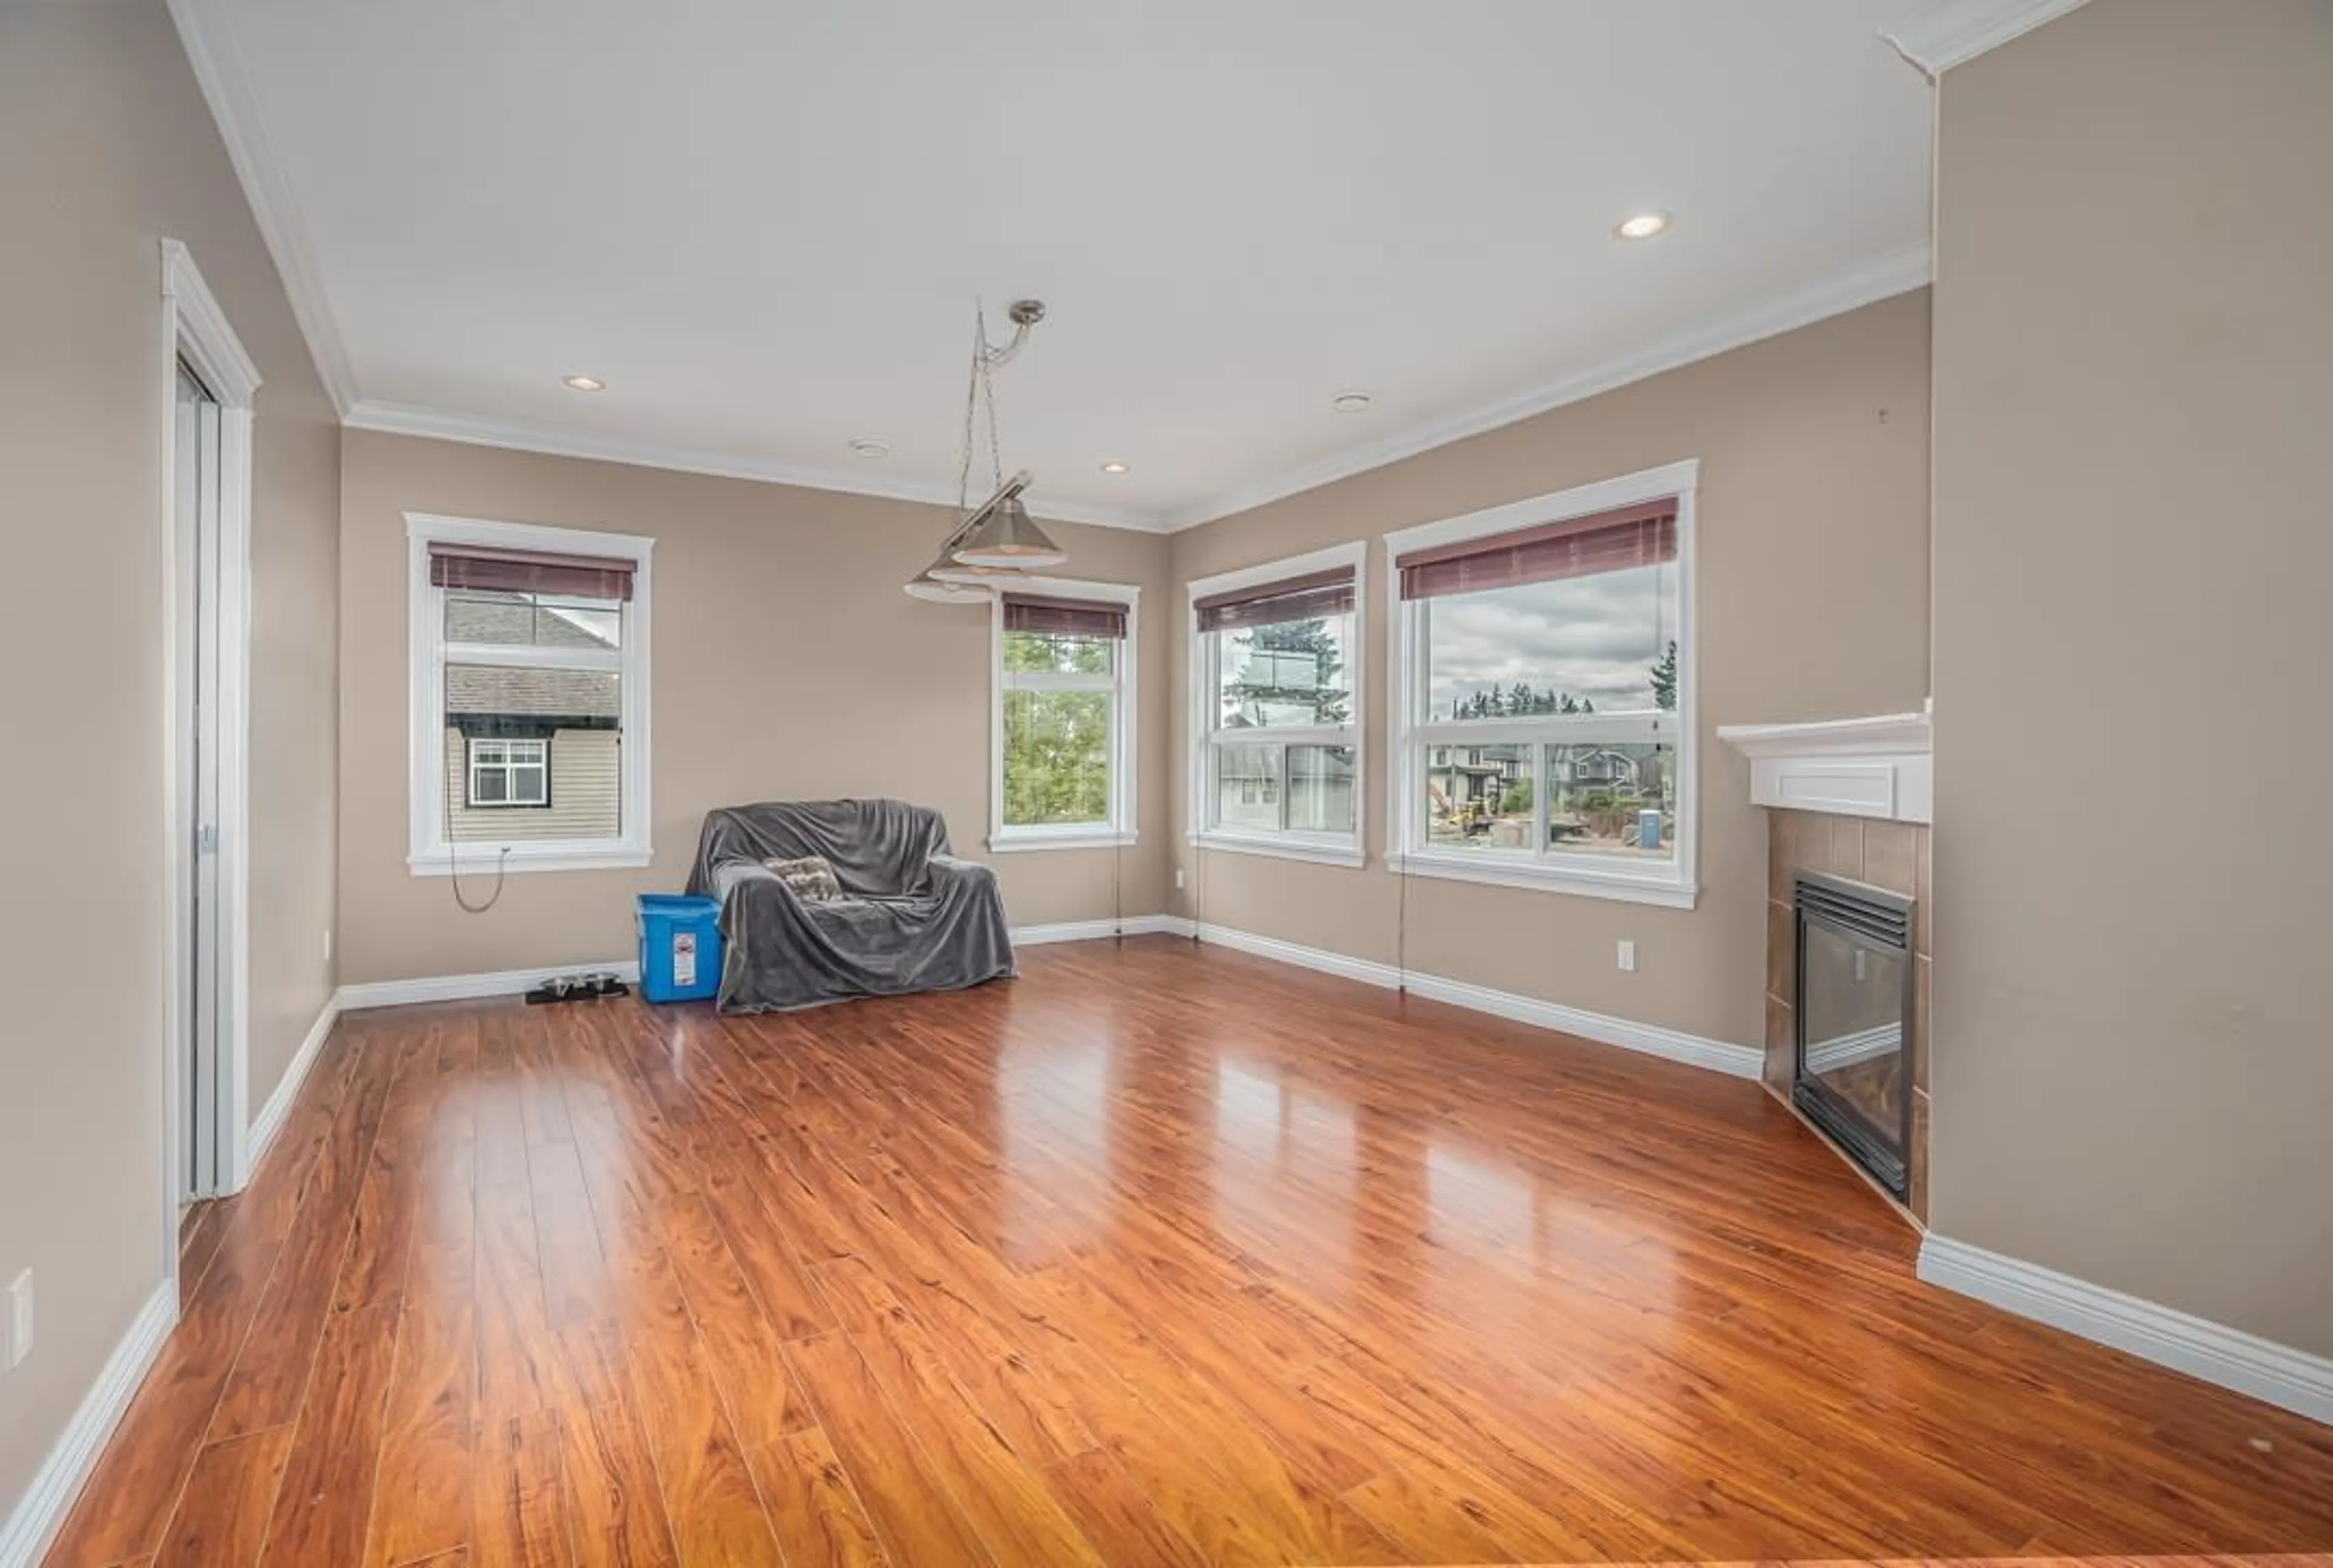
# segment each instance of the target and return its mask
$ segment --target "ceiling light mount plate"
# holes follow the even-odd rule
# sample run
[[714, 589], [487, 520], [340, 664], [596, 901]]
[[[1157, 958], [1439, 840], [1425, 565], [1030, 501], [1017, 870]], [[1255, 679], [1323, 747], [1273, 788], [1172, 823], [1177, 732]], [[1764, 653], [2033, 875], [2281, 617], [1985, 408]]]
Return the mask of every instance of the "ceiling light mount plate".
[[1372, 399], [1369, 394], [1359, 391], [1346, 391], [1334, 396], [1331, 400], [1331, 407], [1336, 412], [1348, 414], [1362, 412], [1371, 406]]
[[861, 458], [872, 460], [887, 457], [891, 450], [888, 444], [879, 439], [866, 438], [859, 438], [848, 442], [849, 449]]
[[583, 392], [598, 392], [606, 390], [606, 383], [600, 379], [578, 373], [566, 375], [562, 378], [562, 384], [571, 390]]

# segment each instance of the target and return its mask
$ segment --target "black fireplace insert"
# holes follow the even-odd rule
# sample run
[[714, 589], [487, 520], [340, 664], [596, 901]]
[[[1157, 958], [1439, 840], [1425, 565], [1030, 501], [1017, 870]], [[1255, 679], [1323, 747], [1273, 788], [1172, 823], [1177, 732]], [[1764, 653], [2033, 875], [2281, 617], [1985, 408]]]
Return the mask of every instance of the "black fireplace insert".
[[1803, 872], [1795, 877], [1797, 1034], [1792, 1095], [1796, 1106], [1898, 1199], [1906, 1196], [1913, 1082], [1909, 1047], [1914, 982], [1910, 948], [1913, 900], [1857, 881]]

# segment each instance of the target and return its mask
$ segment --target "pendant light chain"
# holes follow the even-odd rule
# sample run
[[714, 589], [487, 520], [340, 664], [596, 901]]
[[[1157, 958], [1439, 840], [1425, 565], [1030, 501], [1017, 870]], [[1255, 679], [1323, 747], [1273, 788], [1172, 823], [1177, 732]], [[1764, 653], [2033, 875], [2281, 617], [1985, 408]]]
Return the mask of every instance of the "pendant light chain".
[[984, 307], [976, 302], [976, 361], [981, 391], [987, 406], [989, 443], [991, 450], [994, 488], [1002, 489], [1003, 479], [1001, 465], [1001, 447], [998, 437], [996, 407], [994, 394], [991, 367], [993, 358], [985, 339]]

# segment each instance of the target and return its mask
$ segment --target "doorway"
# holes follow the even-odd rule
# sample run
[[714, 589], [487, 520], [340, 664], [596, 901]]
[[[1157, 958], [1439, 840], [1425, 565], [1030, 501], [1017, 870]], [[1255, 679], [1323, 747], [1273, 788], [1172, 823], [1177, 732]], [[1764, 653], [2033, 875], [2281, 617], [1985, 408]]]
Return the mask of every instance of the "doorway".
[[181, 730], [187, 739], [182, 796], [189, 811], [180, 841], [185, 905], [175, 915], [189, 934], [180, 1053], [186, 1104], [181, 1203], [226, 1188], [232, 1175], [223, 1167], [220, 1129], [220, 1044], [227, 1036], [221, 1024], [222, 899], [219, 793], [221, 775], [220, 694], [221, 409], [217, 398], [182, 358], [177, 366], [175, 496], [181, 530], [187, 614], [179, 655], [183, 670]]
[[255, 371], [183, 246], [163, 244], [163, 292], [168, 324], [163, 497], [166, 583], [166, 804], [163, 858], [168, 929], [165, 1029], [168, 1121], [165, 1132], [168, 1259], [174, 1273], [179, 1218], [189, 1202], [239, 1190], [249, 1174], [245, 1007], [248, 917], [246, 746], [250, 471]]

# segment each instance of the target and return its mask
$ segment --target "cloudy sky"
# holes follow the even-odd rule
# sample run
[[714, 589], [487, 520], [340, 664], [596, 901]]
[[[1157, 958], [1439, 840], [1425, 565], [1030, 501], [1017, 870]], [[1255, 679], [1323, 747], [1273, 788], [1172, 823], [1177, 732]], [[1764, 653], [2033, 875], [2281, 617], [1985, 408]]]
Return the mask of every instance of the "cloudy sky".
[[1492, 687], [1506, 689], [1518, 681], [1591, 699], [1599, 711], [1648, 710], [1654, 706], [1648, 673], [1675, 633], [1675, 565], [1669, 564], [1431, 601], [1430, 693], [1434, 717], [1448, 717], [1454, 702]]

